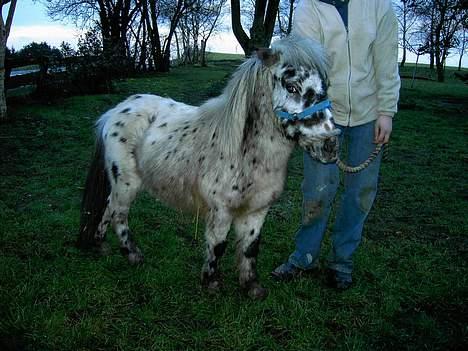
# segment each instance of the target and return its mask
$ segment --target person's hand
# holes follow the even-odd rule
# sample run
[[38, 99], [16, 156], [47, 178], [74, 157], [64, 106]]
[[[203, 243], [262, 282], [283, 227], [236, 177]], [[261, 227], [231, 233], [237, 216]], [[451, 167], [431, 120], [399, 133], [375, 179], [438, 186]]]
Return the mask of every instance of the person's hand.
[[388, 143], [392, 130], [392, 117], [385, 115], [380, 115], [376, 121], [375, 124], [374, 139], [374, 143], [379, 143], [383, 144]]

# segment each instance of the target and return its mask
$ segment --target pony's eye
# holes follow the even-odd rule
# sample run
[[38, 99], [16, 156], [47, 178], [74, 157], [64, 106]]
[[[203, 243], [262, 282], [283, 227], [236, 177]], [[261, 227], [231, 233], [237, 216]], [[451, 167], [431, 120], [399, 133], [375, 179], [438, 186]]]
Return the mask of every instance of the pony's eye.
[[286, 85], [286, 90], [290, 93], [292, 94], [297, 93], [297, 89], [291, 84], [287, 84], [289, 85]]

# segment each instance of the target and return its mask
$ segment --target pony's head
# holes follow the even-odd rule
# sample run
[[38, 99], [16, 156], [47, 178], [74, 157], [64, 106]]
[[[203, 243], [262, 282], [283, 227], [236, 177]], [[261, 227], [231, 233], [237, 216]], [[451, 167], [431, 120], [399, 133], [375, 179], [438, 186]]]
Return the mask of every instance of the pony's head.
[[275, 42], [270, 49], [261, 49], [257, 51], [257, 55], [270, 70], [273, 81], [273, 92], [272, 96], [273, 108], [286, 136], [297, 141], [299, 145], [309, 152], [312, 157], [324, 163], [336, 161], [338, 153], [338, 136], [340, 132], [333, 123], [331, 107], [327, 97], [328, 78], [327, 73], [328, 64], [322, 47], [314, 41], [295, 37], [288, 37]]

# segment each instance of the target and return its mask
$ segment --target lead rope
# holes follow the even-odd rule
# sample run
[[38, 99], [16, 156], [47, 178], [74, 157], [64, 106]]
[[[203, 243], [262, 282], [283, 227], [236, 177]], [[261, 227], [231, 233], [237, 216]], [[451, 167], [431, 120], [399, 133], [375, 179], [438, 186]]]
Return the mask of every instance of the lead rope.
[[357, 173], [363, 170], [369, 166], [372, 161], [374, 161], [382, 149], [384, 149], [384, 159], [388, 159], [388, 145], [384, 148], [385, 144], [377, 144], [374, 150], [364, 162], [359, 165], [354, 167], [347, 165], [338, 157], [336, 163], [339, 169], [347, 173]]

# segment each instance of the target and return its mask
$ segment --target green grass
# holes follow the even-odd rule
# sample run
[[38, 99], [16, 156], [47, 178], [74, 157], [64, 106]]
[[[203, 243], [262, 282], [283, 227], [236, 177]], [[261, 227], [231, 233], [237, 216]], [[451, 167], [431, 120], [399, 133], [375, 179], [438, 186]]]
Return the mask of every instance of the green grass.
[[[1, 161], [0, 176], [0, 350], [435, 350], [461, 350], [468, 337], [467, 266], [468, 250], [466, 208], [467, 147], [466, 142], [468, 93], [465, 85], [455, 80], [443, 84], [418, 80], [412, 89], [405, 80], [401, 94], [401, 110], [395, 120], [390, 161], [383, 165], [379, 194], [366, 226], [362, 245], [356, 256], [355, 287], [340, 294], [325, 286], [323, 271], [296, 281], [278, 284], [269, 279], [269, 272], [287, 257], [293, 247], [294, 233], [300, 221], [301, 152], [297, 150], [290, 161], [287, 187], [281, 199], [271, 210], [263, 229], [263, 242], [259, 257], [259, 273], [270, 294], [264, 302], [249, 301], [238, 289], [232, 242], [221, 265], [225, 276], [225, 287], [219, 295], [211, 296], [200, 287], [199, 280], [203, 254], [201, 234], [196, 237], [194, 219], [164, 206], [147, 195], [140, 196], [132, 209], [130, 222], [145, 256], [145, 264], [132, 268], [118, 252], [115, 237], [108, 235], [115, 251], [109, 256], [99, 257], [80, 252], [73, 245], [78, 226], [80, 198], [86, 171], [93, 149], [93, 124], [97, 116], [129, 94], [151, 92], [196, 104], [220, 92], [236, 62], [221, 61], [204, 68], [180, 67], [169, 73], [118, 82], [116, 94], [72, 97], [50, 104], [22, 103], [9, 107], [15, 121], [0, 126]], [[330, 246], [328, 238], [323, 247], [324, 257]]]

